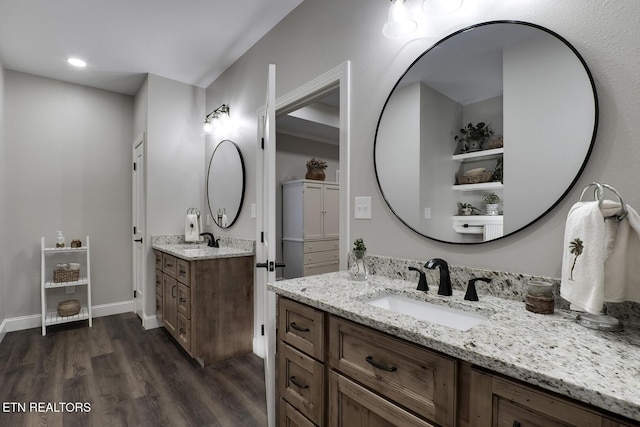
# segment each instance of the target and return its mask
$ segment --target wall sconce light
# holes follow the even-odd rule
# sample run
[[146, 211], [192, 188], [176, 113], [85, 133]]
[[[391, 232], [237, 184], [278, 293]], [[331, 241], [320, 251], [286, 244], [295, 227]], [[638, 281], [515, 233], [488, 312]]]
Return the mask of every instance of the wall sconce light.
[[216, 120], [216, 126], [226, 127], [229, 120], [229, 115], [230, 109], [228, 105], [223, 104], [205, 116], [205, 120], [203, 126], [203, 131], [208, 134], [212, 132], [213, 128], [213, 120]]
[[383, 29], [383, 34], [387, 37], [392, 38], [399, 37], [413, 33], [417, 28], [417, 22], [412, 17], [405, 5], [405, 0], [390, 0], [391, 3]]

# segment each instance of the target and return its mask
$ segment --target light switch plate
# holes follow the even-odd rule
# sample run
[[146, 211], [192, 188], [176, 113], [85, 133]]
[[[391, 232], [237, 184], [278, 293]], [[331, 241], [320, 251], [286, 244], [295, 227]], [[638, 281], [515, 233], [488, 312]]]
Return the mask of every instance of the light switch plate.
[[372, 219], [371, 198], [370, 196], [366, 196], [362, 197], [355, 197], [355, 210], [354, 219]]

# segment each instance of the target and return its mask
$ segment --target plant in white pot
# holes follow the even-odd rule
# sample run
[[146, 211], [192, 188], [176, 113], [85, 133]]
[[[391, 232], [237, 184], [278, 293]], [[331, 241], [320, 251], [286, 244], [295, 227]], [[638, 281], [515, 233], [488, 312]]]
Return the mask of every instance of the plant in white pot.
[[483, 198], [485, 203], [486, 213], [488, 215], [499, 215], [499, 200], [500, 202], [499, 196], [492, 192], [493, 193], [486, 193]]

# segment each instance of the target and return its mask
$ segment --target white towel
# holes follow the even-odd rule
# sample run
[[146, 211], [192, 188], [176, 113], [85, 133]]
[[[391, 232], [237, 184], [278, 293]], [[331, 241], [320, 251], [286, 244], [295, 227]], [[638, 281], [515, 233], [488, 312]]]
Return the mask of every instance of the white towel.
[[567, 219], [565, 228], [563, 260], [562, 261], [561, 296], [572, 304], [572, 308], [596, 314], [601, 312], [604, 299], [604, 272], [605, 250], [605, 220], [596, 200], [592, 202], [578, 202], [570, 209]]
[[[620, 302], [627, 301], [640, 302], [640, 215], [630, 206], [626, 204], [627, 216], [621, 221], [607, 220], [607, 231], [611, 229], [612, 241], [606, 250], [604, 297], [605, 302]], [[615, 209], [613, 213], [607, 212], [603, 209], [604, 216], [617, 215], [622, 211], [620, 203], [611, 202]]]
[[200, 241], [200, 237], [201, 229], [198, 215], [194, 214], [187, 214], [186, 218], [185, 227], [185, 241], [190, 242]]
[[[602, 208], [598, 208], [598, 202], [580, 202], [573, 206], [569, 213], [565, 230], [561, 288], [561, 296], [571, 303], [571, 308], [596, 314], [601, 312], [604, 302], [618, 302], [629, 301], [640, 302], [640, 215], [630, 206], [626, 205], [628, 215], [621, 221], [610, 219], [605, 221], [605, 218], [620, 215], [622, 211], [620, 203], [604, 199]], [[580, 239], [583, 244], [576, 245], [576, 239]], [[576, 247], [581, 246], [581, 251]]]

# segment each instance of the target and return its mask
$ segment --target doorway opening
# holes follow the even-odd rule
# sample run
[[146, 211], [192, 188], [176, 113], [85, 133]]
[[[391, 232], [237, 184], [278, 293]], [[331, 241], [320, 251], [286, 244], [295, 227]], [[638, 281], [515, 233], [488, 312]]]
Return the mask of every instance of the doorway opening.
[[[340, 235], [339, 221], [340, 205], [340, 87], [335, 88], [307, 99], [292, 112], [276, 112], [276, 258], [284, 263], [285, 267], [276, 271], [277, 279], [288, 279], [339, 270], [340, 250], [340, 238], [347, 238]], [[308, 162], [316, 160], [324, 165], [324, 180], [306, 180]]]

